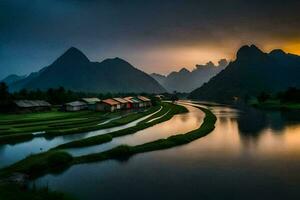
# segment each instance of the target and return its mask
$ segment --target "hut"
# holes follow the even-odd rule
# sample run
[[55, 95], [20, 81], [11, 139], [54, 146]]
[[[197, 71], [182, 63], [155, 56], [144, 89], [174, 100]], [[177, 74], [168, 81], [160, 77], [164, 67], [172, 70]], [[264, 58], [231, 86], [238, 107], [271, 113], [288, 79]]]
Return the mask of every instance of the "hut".
[[117, 101], [113, 99], [104, 99], [106, 100], [101, 100], [101, 101], [96, 103], [96, 110], [99, 111], [109, 111], [111, 112], [121, 109], [121, 104]]
[[131, 104], [131, 108], [141, 108], [143, 106], [141, 101], [138, 99], [134, 97], [125, 97], [124, 99], [130, 102]]
[[150, 107], [152, 104], [150, 99], [144, 96], [138, 96], [137, 98], [143, 102], [143, 107]]
[[51, 110], [51, 104], [45, 101], [41, 100], [17, 100], [15, 101], [14, 102], [15, 106], [15, 110], [18, 112], [29, 112], [46, 111]]
[[138, 104], [138, 108], [143, 108], [144, 106], [144, 102], [139, 99], [140, 98], [134, 97], [131, 99]]
[[87, 104], [88, 109], [91, 110], [96, 110], [96, 103], [102, 101], [98, 98], [94, 98], [96, 97], [92, 98], [83, 98], [80, 100]]
[[113, 98], [114, 100], [120, 103], [121, 110], [122, 109], [130, 109], [131, 107], [131, 103], [128, 101], [122, 98]]
[[85, 102], [79, 101], [73, 101], [75, 102], [70, 102], [65, 104], [64, 107], [66, 111], [78, 111], [83, 110], [88, 108], [88, 106]]
[[135, 101], [134, 103], [131, 99], [133, 97], [126, 97], [122, 99], [126, 100], [128, 103], [128, 107], [129, 109], [134, 108]]

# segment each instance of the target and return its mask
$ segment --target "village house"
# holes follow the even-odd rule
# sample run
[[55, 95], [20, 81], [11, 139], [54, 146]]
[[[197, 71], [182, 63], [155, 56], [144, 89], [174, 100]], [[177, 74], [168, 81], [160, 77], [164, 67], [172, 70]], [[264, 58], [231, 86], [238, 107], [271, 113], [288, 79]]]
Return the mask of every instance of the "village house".
[[121, 106], [120, 102], [117, 101], [113, 99], [104, 99], [106, 100], [101, 100], [101, 101], [96, 103], [96, 110], [99, 111], [108, 111], [112, 112], [118, 110], [122, 109], [121, 108]]
[[65, 104], [64, 107], [65, 110], [68, 111], [78, 111], [83, 110], [88, 108], [88, 106], [85, 102], [79, 101], [73, 101], [75, 102], [70, 102]]
[[137, 104], [138, 102], [138, 108], [143, 108], [144, 106], [144, 102], [139, 99], [140, 98], [134, 97], [131, 99], [136, 102]]
[[150, 99], [144, 96], [138, 96], [137, 98], [143, 102], [143, 107], [150, 107], [152, 104]]
[[134, 97], [125, 97], [124, 99], [130, 102], [132, 106], [130, 107], [135, 108], [139, 108], [143, 107], [143, 106], [142, 102], [138, 99]]
[[80, 100], [87, 104], [88, 109], [91, 110], [96, 110], [96, 103], [100, 102], [101, 100], [99, 98], [95, 98], [96, 97], [92, 98], [83, 98]]
[[131, 103], [128, 101], [122, 98], [113, 98], [114, 100], [120, 103], [121, 110], [122, 109], [130, 109], [131, 107]]
[[15, 111], [18, 112], [22, 112], [24, 113], [29, 112], [46, 111], [51, 110], [51, 104], [45, 101], [41, 100], [16, 100], [15, 102], [14, 100], [15, 107]]

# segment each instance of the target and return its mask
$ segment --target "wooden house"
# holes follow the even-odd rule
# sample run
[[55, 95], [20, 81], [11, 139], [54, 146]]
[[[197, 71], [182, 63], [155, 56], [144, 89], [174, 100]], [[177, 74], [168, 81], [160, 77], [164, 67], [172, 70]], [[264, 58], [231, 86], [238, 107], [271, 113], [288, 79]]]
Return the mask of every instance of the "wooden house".
[[133, 97], [126, 97], [122, 99], [126, 100], [128, 103], [128, 108], [130, 109], [134, 108], [134, 104], [136, 104], [130, 99]]
[[142, 102], [138, 99], [134, 97], [125, 97], [124, 99], [130, 102], [131, 103], [131, 107], [134, 108], [139, 108], [143, 107], [143, 106]]
[[131, 103], [123, 98], [113, 98], [114, 100], [120, 103], [121, 110], [122, 109], [130, 109], [131, 107]]
[[88, 108], [88, 106], [85, 102], [81, 101], [73, 101], [75, 102], [70, 102], [65, 104], [64, 107], [65, 110], [68, 111], [78, 111], [83, 110]]
[[96, 97], [92, 98], [83, 98], [80, 100], [87, 104], [88, 109], [91, 110], [96, 110], [96, 103], [102, 101], [98, 98], [94, 98]]
[[15, 110], [18, 112], [26, 113], [27, 112], [46, 111], [51, 110], [51, 104], [45, 101], [41, 100], [18, 100], [14, 101], [15, 106]]
[[138, 108], [143, 108], [144, 106], [144, 102], [139, 99], [140, 98], [134, 97], [133, 96], [132, 100], [137, 103], [138, 103]]
[[138, 96], [137, 98], [143, 102], [143, 107], [150, 107], [152, 104], [150, 99], [144, 96]]
[[99, 111], [108, 111], [112, 112], [118, 110], [122, 109], [121, 108], [121, 104], [117, 101], [113, 99], [104, 99], [106, 100], [101, 100], [101, 101], [96, 103], [96, 110]]

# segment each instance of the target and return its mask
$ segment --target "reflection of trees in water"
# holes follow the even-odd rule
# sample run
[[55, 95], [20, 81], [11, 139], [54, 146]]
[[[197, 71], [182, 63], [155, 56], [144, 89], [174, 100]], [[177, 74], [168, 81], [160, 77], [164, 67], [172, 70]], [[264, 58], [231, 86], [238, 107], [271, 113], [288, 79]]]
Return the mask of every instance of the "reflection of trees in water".
[[242, 112], [237, 120], [239, 130], [241, 134], [247, 136], [247, 135], [252, 136], [257, 136], [261, 130], [265, 128], [267, 124], [267, 122], [265, 114], [255, 109], [249, 108], [244, 108]]
[[250, 137], [255, 137], [259, 136], [260, 132], [265, 129], [269, 128], [278, 132], [282, 131], [285, 127], [287, 125], [300, 122], [300, 111], [264, 111], [248, 107], [242, 109], [243, 111], [240, 116], [237, 120], [239, 130], [241, 134], [241, 136]]

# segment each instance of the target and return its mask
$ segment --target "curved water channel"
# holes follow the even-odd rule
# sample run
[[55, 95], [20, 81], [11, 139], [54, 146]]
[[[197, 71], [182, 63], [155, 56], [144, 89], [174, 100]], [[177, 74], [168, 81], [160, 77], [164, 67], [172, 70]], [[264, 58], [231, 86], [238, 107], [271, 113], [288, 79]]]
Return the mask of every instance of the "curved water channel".
[[[101, 145], [98, 145], [87, 147], [69, 149], [65, 150], [74, 156], [77, 156], [104, 151], [112, 148], [122, 144], [133, 145], [137, 145], [152, 141], [163, 138], [166, 138], [172, 135], [180, 134], [185, 133], [198, 128], [202, 123], [204, 115], [199, 109], [189, 105], [185, 105], [189, 112], [187, 113], [177, 115], [173, 116], [170, 120], [160, 123], [148, 128], [144, 129], [133, 134], [127, 135], [120, 137], [114, 138], [111, 142], [105, 143]], [[155, 121], [159, 118], [154, 118]]]
[[[124, 125], [99, 130], [82, 133], [68, 135], [58, 136], [54, 138], [49, 139], [42, 137], [36, 137], [29, 141], [12, 145], [8, 144], [0, 145], [0, 168], [6, 166], [22, 159], [29, 155], [38, 153], [46, 151], [59, 145], [65, 143], [70, 142], [76, 140], [103, 134], [116, 131], [135, 126], [140, 122], [148, 118], [162, 110], [162, 106], [157, 111], [139, 119]], [[106, 123], [112, 121], [112, 118], [102, 123]]]
[[[76, 165], [60, 174], [50, 174], [36, 180], [37, 185], [47, 185], [52, 189], [63, 191], [72, 194], [79, 199], [95, 200], [100, 198], [105, 200], [112, 199], [143, 199], [147, 200], [158, 199], [247, 199], [279, 199], [300, 199], [300, 111], [261, 111], [251, 108], [244, 107], [235, 108], [224, 105], [210, 105], [207, 101], [205, 105], [211, 108], [217, 118], [215, 130], [208, 135], [186, 145], [164, 150], [138, 154], [125, 161], [111, 160], [95, 163]], [[177, 116], [178, 120], [164, 127], [160, 126], [155, 132], [151, 131], [146, 134], [141, 133], [119, 138], [119, 142], [130, 144], [139, 144], [151, 139], [167, 137], [173, 130], [173, 135], [195, 124], [188, 122], [198, 114], [194, 114], [187, 116]], [[202, 116], [198, 115], [196, 121], [201, 122]], [[157, 135], [152, 138], [152, 134]]]

